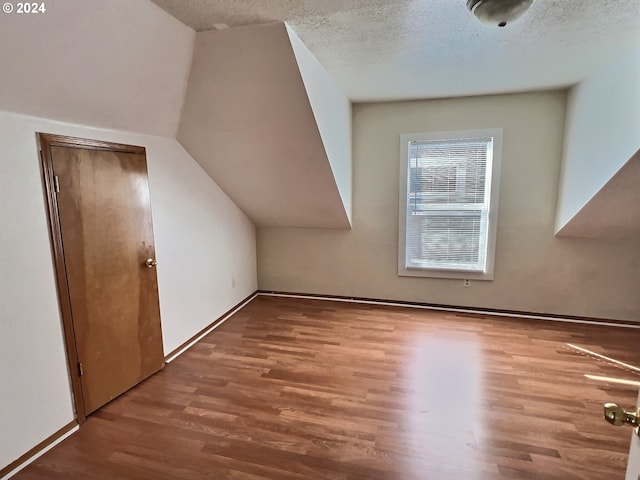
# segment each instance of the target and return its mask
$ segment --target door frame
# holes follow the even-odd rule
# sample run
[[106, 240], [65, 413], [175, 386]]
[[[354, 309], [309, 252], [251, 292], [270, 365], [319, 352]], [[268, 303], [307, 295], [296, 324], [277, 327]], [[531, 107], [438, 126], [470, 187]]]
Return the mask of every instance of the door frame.
[[91, 150], [113, 151], [121, 153], [146, 154], [146, 149], [142, 147], [103, 141], [86, 139], [61, 135], [36, 132], [36, 134], [41, 162], [51, 241], [56, 282], [63, 328], [66, 353], [74, 406], [77, 421], [81, 425], [86, 419], [87, 415], [83, 397], [79, 366], [78, 353], [74, 328], [62, 238], [51, 150], [53, 146]]

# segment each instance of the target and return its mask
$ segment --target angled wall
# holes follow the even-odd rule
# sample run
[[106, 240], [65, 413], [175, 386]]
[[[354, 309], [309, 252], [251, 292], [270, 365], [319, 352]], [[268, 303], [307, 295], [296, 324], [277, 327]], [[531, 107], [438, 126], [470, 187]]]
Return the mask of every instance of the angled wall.
[[191, 60], [195, 32], [150, 2], [133, 2], [129, 0], [89, 1], [56, 0], [45, 3], [46, 12], [38, 14], [0, 14], [0, 63], [2, 70], [0, 81], [0, 110], [25, 114], [98, 127], [128, 130], [174, 137], [177, 128]]
[[638, 150], [602, 187], [564, 226], [559, 232], [558, 236], [569, 237], [602, 238], [628, 238], [640, 240], [640, 180], [640, 150]]
[[637, 185], [624, 180], [630, 175], [637, 175], [637, 161], [631, 162], [632, 158], [640, 148], [640, 55], [640, 50], [636, 50], [611, 64], [571, 89], [568, 103], [562, 169], [555, 230], [559, 236], [614, 236], [621, 237], [633, 235], [638, 228], [636, 216], [614, 211], [617, 205], [625, 204], [637, 211]]
[[341, 198], [350, 220], [351, 218], [352, 186], [351, 103], [335, 81], [289, 26], [287, 24], [287, 31], [298, 65], [323, 144], [335, 178]]
[[0, 306], [0, 450], [0, 470], [69, 422], [74, 418], [65, 353], [36, 140], [36, 132], [46, 132], [146, 146], [157, 260], [157, 270], [164, 350], [166, 355], [213, 321], [256, 289], [255, 227], [187, 153], [175, 139], [127, 132], [91, 128], [9, 113], [0, 112], [0, 178], [11, 180], [0, 191]]
[[[349, 228], [349, 193], [339, 187], [351, 182], [347, 170], [337, 163], [339, 174], [335, 176], [291, 43], [285, 23], [273, 23], [197, 33], [191, 72], [177, 139], [246, 214], [258, 225], [300, 227]], [[338, 99], [344, 116], [347, 107], [343, 95]], [[344, 156], [349, 147], [343, 146], [334, 157]], [[340, 129], [348, 120], [343, 119]]]
[[[261, 290], [338, 295], [349, 297], [378, 298], [450, 305], [639, 321], [638, 274], [640, 270], [640, 251], [637, 240], [611, 239], [558, 238], [554, 236], [555, 207], [561, 160], [566, 101], [566, 91], [542, 92], [435, 100], [355, 104], [353, 117], [354, 179], [353, 229], [345, 231], [293, 228], [257, 228], [258, 286]], [[503, 127], [504, 135], [494, 281], [473, 282], [466, 288], [461, 280], [397, 276], [398, 242], [399, 137], [403, 132], [446, 131]]]
[[[189, 155], [174, 137], [188, 72], [195, 33], [151, 3], [122, 0], [87, 2], [59, 0], [46, 2], [47, 12], [39, 15], [0, 14], [0, 64], [3, 68], [0, 84], [0, 205], [0, 471], [74, 419], [73, 409], [56, 287], [36, 138], [36, 132], [55, 133], [146, 146], [158, 270], [158, 278], [164, 349], [167, 354], [256, 290], [255, 226]], [[119, 126], [119, 130], [100, 128], [96, 126]], [[139, 132], [155, 132], [166, 136], [150, 135]]]

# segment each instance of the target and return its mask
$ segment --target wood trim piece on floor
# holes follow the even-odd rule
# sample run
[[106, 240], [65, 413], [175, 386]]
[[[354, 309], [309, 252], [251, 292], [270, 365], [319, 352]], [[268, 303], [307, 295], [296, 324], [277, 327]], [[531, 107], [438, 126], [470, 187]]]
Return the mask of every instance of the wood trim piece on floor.
[[489, 315], [513, 318], [519, 318], [571, 323], [595, 325], [636, 329], [640, 329], [640, 323], [635, 323], [630, 321], [606, 319], [542, 313], [536, 313], [519, 311], [448, 305], [395, 300], [375, 299], [371, 298], [330, 295], [258, 290], [257, 295], [313, 299], [322, 300], [393, 306], [453, 312], [476, 316], [483, 315]]
[[169, 363], [187, 350], [203, 337], [218, 327], [223, 323], [238, 310], [258, 295], [258, 291], [255, 291], [237, 304], [228, 310], [207, 326], [184, 342], [165, 356], [165, 362]]
[[23, 468], [60, 442], [69, 435], [79, 428], [79, 424], [77, 420], [73, 420], [32, 448], [17, 459], [0, 470], [0, 479], [5, 478], [5, 475], [14, 474], [18, 471]]

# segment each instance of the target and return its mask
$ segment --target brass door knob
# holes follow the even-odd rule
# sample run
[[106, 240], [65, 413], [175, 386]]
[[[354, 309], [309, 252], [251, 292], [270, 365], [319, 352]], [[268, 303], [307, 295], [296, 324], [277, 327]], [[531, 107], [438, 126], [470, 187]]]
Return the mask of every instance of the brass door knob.
[[145, 260], [145, 265], [149, 268], [155, 267], [157, 265], [157, 261], [155, 259], [149, 258]]
[[640, 407], [634, 412], [627, 412], [621, 407], [614, 403], [606, 403], [604, 406], [604, 417], [606, 421], [615, 426], [628, 425], [635, 427], [636, 434], [640, 435]]

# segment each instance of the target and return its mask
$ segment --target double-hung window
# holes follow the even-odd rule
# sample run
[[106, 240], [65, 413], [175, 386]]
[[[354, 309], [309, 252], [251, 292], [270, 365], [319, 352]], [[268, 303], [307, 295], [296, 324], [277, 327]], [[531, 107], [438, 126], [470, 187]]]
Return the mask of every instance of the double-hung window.
[[493, 273], [502, 137], [502, 129], [410, 134], [401, 135], [400, 233], [398, 275], [415, 276], [493, 280]]

